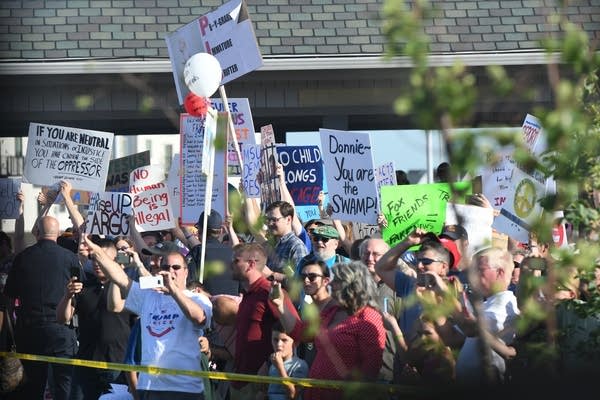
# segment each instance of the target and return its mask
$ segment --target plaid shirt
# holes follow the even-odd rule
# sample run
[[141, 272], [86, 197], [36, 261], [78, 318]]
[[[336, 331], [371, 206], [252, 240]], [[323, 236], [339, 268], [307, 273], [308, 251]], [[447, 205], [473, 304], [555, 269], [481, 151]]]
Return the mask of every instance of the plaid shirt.
[[291, 231], [280, 238], [275, 247], [275, 251], [270, 256], [267, 264], [272, 271], [282, 273], [284, 272], [284, 267], [289, 264], [292, 268], [292, 271], [295, 271], [295, 267], [302, 258], [308, 254], [308, 250], [302, 240]]

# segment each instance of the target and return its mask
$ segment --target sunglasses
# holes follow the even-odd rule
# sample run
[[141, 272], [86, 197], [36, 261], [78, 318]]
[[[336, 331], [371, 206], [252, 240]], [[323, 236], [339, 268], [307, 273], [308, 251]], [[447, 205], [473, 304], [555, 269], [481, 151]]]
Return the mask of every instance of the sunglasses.
[[416, 260], [418, 265], [418, 263], [421, 263], [425, 266], [429, 265], [435, 262], [443, 262], [442, 260], [427, 258], [419, 258]]
[[171, 268], [176, 271], [184, 267], [180, 266], [182, 265], [176, 264], [171, 265], [167, 264], [163, 264], [159, 266], [161, 270], [166, 271], [170, 270]]
[[308, 278], [308, 279], [310, 282], [314, 282], [318, 277], [323, 277], [323, 275], [315, 273], [304, 273], [300, 274], [301, 279], [304, 280]]
[[315, 242], [321, 241], [322, 242], [325, 244], [332, 238], [330, 238], [318, 235], [313, 235], [312, 237]]

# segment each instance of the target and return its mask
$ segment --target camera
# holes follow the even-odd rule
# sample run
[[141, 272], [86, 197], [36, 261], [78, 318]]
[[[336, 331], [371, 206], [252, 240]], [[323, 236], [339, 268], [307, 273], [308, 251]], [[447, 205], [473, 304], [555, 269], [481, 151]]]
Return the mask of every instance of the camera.
[[139, 279], [139, 283], [140, 289], [149, 289], [162, 287], [164, 286], [163, 281], [163, 276], [161, 275], [157, 275], [155, 276], [141, 276]]
[[115, 261], [119, 264], [121, 264], [126, 265], [131, 263], [131, 256], [128, 254], [124, 252], [119, 251], [116, 256]]
[[535, 270], [545, 271], [547, 268], [547, 263], [545, 259], [541, 257], [527, 257], [526, 259], [522, 261], [522, 265], [527, 265], [530, 269]]
[[420, 287], [430, 288], [434, 286], [436, 283], [435, 278], [433, 275], [425, 273], [421, 273], [417, 275], [416, 285]]

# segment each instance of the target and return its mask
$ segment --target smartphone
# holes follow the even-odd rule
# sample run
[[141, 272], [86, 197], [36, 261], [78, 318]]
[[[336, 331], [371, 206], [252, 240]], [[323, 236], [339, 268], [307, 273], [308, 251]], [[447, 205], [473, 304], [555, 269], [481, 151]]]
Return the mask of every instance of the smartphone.
[[164, 286], [163, 280], [163, 276], [161, 275], [158, 275], [154, 276], [140, 276], [139, 281], [140, 289], [146, 289], [159, 288]]
[[76, 277], [78, 281], [81, 281], [81, 268], [79, 267], [71, 267], [70, 270], [70, 274], [71, 278], [74, 277]]
[[384, 297], [383, 302], [383, 312], [385, 313], [389, 313], [388, 303], [389, 299], [388, 297]]
[[124, 252], [118, 252], [116, 257], [115, 260], [118, 264], [121, 264], [126, 265], [131, 263], [131, 256], [128, 254]]
[[421, 273], [417, 275], [417, 278], [416, 285], [420, 287], [424, 287], [429, 288], [434, 286], [435, 284], [435, 277], [430, 274], [425, 273]]

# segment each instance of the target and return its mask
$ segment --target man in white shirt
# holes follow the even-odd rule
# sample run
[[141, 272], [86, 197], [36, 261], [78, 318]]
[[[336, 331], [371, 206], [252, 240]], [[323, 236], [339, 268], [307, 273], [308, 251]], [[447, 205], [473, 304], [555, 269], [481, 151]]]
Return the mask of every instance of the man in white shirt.
[[[140, 283], [132, 281], [118, 264], [107, 256], [104, 251], [86, 237], [85, 241], [90, 250], [91, 255], [98, 263], [104, 272], [120, 289], [122, 297], [126, 299], [125, 307], [140, 316], [142, 331], [141, 341], [142, 345], [141, 364], [169, 368], [188, 370], [199, 370], [201, 354], [197, 344], [199, 336], [204, 336], [204, 327], [209, 327], [212, 316], [212, 304], [206, 296], [186, 290], [186, 282], [188, 271], [184, 257], [178, 252], [169, 251], [160, 258], [160, 275], [163, 279], [164, 286], [154, 289], [140, 289]], [[140, 373], [138, 380], [137, 392], [141, 400], [203, 399], [204, 386], [202, 378], [184, 375], [159, 374], [155, 375]]]

